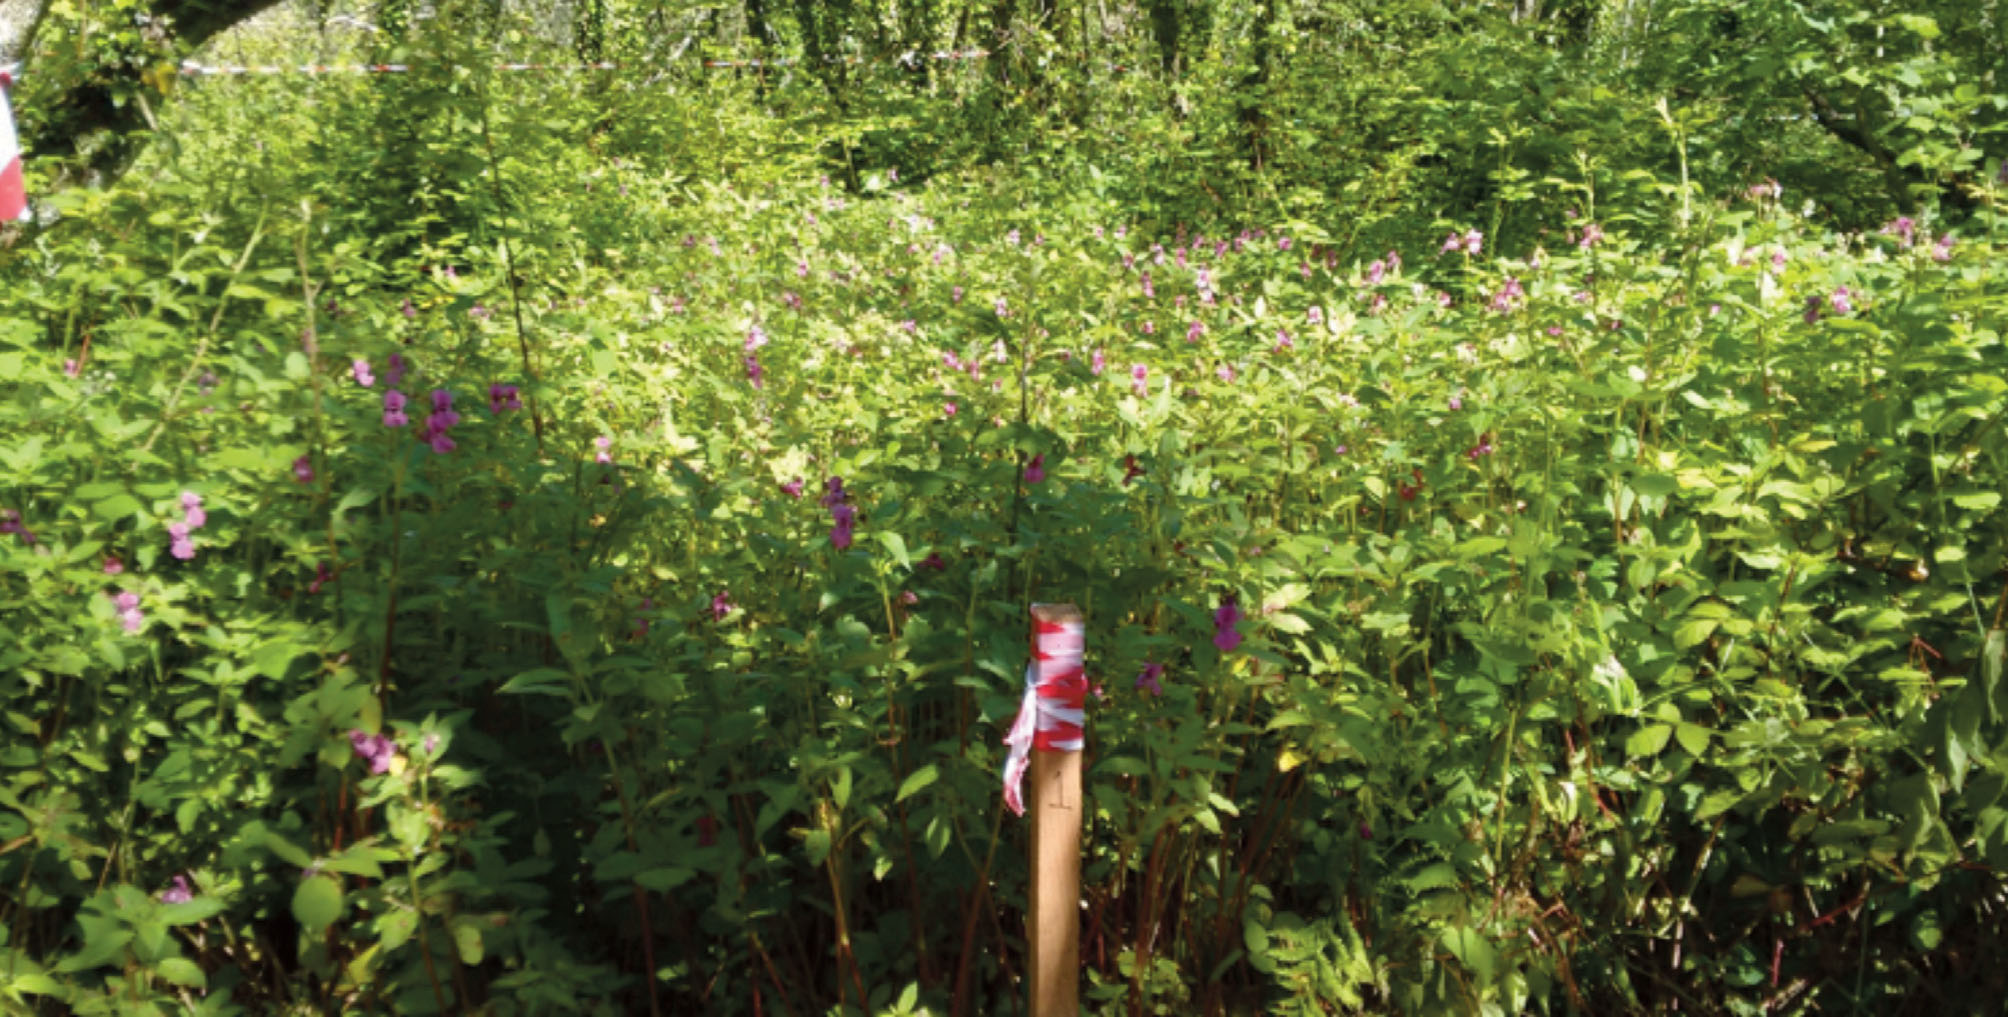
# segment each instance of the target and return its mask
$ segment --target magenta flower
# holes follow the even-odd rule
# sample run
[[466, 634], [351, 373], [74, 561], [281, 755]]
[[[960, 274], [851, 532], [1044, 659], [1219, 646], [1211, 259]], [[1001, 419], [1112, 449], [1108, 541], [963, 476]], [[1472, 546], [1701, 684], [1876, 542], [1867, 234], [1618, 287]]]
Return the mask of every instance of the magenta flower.
[[184, 510], [184, 521], [190, 530], [199, 529], [206, 524], [206, 514], [204, 510], [201, 497], [193, 492], [185, 491], [180, 494], [180, 503]]
[[370, 774], [382, 774], [389, 771], [392, 759], [395, 755], [395, 744], [388, 736], [368, 734], [359, 729], [353, 729], [350, 733], [350, 741], [355, 753], [369, 763]]
[[1286, 236], [1278, 239], [1278, 250], [1284, 252], [1288, 252], [1292, 246], [1292, 239]]
[[1955, 241], [1953, 235], [1948, 233], [1941, 236], [1934, 244], [1931, 254], [1932, 260], [1939, 263], [1945, 263], [1950, 262]]
[[489, 388], [489, 398], [491, 413], [498, 415], [506, 410], [522, 410], [522, 405], [518, 386], [492, 383]]
[[833, 522], [830, 538], [832, 546], [838, 550], [848, 549], [852, 544], [856, 513], [855, 508], [849, 504], [839, 503], [830, 507], [830, 512]]
[[117, 556], [107, 555], [103, 562], [102, 568], [103, 574], [110, 576], [122, 574], [125, 566]]
[[1462, 238], [1453, 230], [1448, 236], [1440, 249], [1440, 254], [1454, 253], [1462, 249]]
[[1186, 342], [1191, 343], [1196, 342], [1200, 336], [1204, 334], [1206, 330], [1202, 322], [1195, 320], [1190, 323], [1186, 336]]
[[944, 418], [952, 418], [957, 414], [958, 410], [957, 404], [952, 401], [944, 402], [943, 411]]
[[1387, 269], [1386, 263], [1381, 260], [1376, 260], [1369, 265], [1366, 276], [1367, 284], [1372, 285], [1377, 285], [1381, 283]]
[[921, 567], [930, 569], [936, 571], [943, 571], [947, 568], [945, 561], [939, 552], [932, 552], [921, 562]]
[[1132, 386], [1134, 394], [1138, 397], [1142, 397], [1146, 394], [1148, 371], [1147, 366], [1137, 362], [1131, 367]]
[[1449, 410], [1456, 411], [1461, 410], [1463, 404], [1460, 396], [1451, 396], [1447, 403]]
[[298, 482], [302, 484], [311, 484], [315, 476], [310, 455], [301, 455], [292, 463], [292, 472]]
[[783, 491], [793, 497], [800, 498], [803, 492], [804, 482], [802, 478], [796, 477], [789, 481], [782, 484], [781, 487]]
[[1586, 250], [1592, 247], [1604, 238], [1604, 232], [1597, 223], [1589, 223], [1584, 227], [1580, 237], [1577, 242], [1578, 247]]
[[334, 575], [326, 562], [318, 562], [316, 570], [316, 576], [308, 583], [307, 592], [311, 595], [318, 594], [326, 583], [333, 581]]
[[177, 874], [173, 879], [170, 886], [159, 894], [159, 901], [166, 904], [174, 904], [187, 902], [193, 899], [192, 889], [185, 875]]
[[1033, 456], [1025, 468], [1023, 474], [1026, 484], [1037, 484], [1045, 480], [1044, 458], [1042, 453]]
[[371, 371], [371, 366], [365, 358], [356, 358], [352, 363], [352, 375], [357, 384], [365, 388], [373, 386], [375, 379]]
[[1091, 359], [1091, 373], [1095, 376], [1099, 377], [1104, 371], [1106, 362], [1104, 351], [1100, 349], [1096, 349], [1092, 354]]
[[428, 431], [427, 442], [435, 453], [443, 455], [451, 452], [457, 448], [456, 444], [450, 437], [444, 428]]
[[1146, 271], [1140, 274], [1141, 291], [1144, 297], [1148, 299], [1154, 299], [1154, 288], [1150, 272]]
[[602, 435], [594, 438], [594, 444], [596, 448], [595, 462], [602, 464], [611, 464], [613, 459], [610, 453], [612, 439], [608, 436]]
[[751, 386], [757, 390], [764, 388], [764, 370], [756, 355], [749, 353], [743, 357], [745, 372]]
[[394, 388], [385, 393], [383, 401], [383, 425], [392, 428], [406, 427], [409, 421], [404, 411], [407, 404], [406, 396]]
[[730, 602], [727, 592], [721, 591], [712, 598], [711, 607], [715, 620], [721, 620], [731, 613], [733, 606]]
[[394, 352], [389, 356], [385, 379], [387, 385], [394, 388], [399, 385], [410, 366], [401, 354]]
[[826, 492], [818, 502], [824, 507], [829, 508], [848, 502], [848, 493], [840, 476], [833, 476], [826, 479]]
[[416, 309], [411, 299], [407, 297], [403, 301], [400, 309], [402, 314], [407, 320], [414, 319], [417, 313]]
[[1214, 643], [1221, 652], [1230, 652], [1240, 645], [1243, 637], [1238, 629], [1238, 623], [1243, 617], [1233, 595], [1227, 595], [1213, 614], [1216, 627]]
[[81, 368], [79, 362], [73, 358], [69, 358], [64, 361], [62, 370], [65, 376], [73, 378], [78, 376]]
[[1236, 373], [1231, 365], [1222, 362], [1216, 369], [1216, 375], [1222, 382], [1232, 383], [1236, 377]]
[[1850, 292], [1847, 286], [1840, 286], [1829, 296], [1829, 302], [1836, 314], [1845, 315], [1851, 314], [1853, 309], [1850, 297]]
[[1147, 662], [1135, 683], [1135, 687], [1145, 691], [1154, 696], [1163, 696], [1163, 690], [1160, 680], [1164, 670], [1164, 665], [1156, 662]]

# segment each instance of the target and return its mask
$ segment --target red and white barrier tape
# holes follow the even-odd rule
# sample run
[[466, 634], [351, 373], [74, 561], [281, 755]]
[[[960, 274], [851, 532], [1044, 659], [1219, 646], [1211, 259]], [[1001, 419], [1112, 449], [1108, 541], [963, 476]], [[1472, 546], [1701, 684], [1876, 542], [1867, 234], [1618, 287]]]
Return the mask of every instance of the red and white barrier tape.
[[29, 216], [23, 171], [22, 156], [15, 130], [8, 100], [8, 92], [12, 84], [12, 75], [0, 69], [0, 223], [25, 219]]
[[[182, 77], [304, 75], [308, 76], [406, 73], [415, 70], [414, 65], [403, 63], [369, 63], [281, 65], [273, 64], [251, 65], [222, 64], [214, 65], [187, 60], [175, 70]], [[985, 49], [938, 51], [926, 54], [910, 51], [887, 60], [867, 60], [856, 57], [827, 57], [826, 62], [842, 62], [846, 64], [885, 63], [914, 66], [922, 59], [937, 61], [978, 60], [990, 55]], [[494, 70], [506, 72], [544, 71], [562, 73], [630, 69], [621, 64], [608, 61], [568, 64], [552, 64], [529, 62], [500, 62], [493, 65]], [[783, 59], [701, 60], [698, 65], [710, 69], [740, 69], [783, 68], [800, 66], [808, 61]], [[19, 64], [0, 66], [0, 76], [10, 79], [19, 73]]]
[[1044, 618], [1043, 605], [1034, 605], [1033, 654], [1026, 671], [1025, 690], [1019, 713], [1004, 741], [1010, 748], [1003, 776], [1003, 792], [1006, 805], [1017, 815], [1024, 815], [1022, 780], [1030, 764], [1030, 750], [1078, 752], [1084, 747], [1084, 703], [1088, 686], [1083, 665], [1086, 626], [1077, 613], [1068, 610], [1055, 619]]

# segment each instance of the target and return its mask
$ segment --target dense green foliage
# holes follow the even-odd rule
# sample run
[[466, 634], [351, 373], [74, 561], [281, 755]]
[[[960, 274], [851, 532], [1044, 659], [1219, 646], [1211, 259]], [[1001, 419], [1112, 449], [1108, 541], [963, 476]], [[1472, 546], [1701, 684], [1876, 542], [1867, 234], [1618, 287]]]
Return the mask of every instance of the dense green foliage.
[[[1485, 5], [1146, 4], [1123, 36], [1000, 6], [1015, 43], [990, 62], [572, 75], [490, 74], [495, 57], [645, 59], [669, 45], [639, 4], [581, 3], [593, 31], [554, 43], [479, 2], [381, 32], [409, 75], [185, 82], [138, 167], [113, 186], [47, 194], [48, 223], [0, 239], [0, 1010], [36, 1013], [1009, 1013], [1022, 1006], [1025, 827], [1000, 807], [1001, 737], [1018, 705], [1030, 601], [1074, 600], [1090, 620], [1084, 998], [1099, 1013], [1982, 1011], [2008, 991], [1994, 948], [2008, 931], [2008, 359], [1998, 88], [1969, 74], [2001, 50], [1994, 14], [1823, 15], [1811, 5], [1666, 4], [1646, 24], [1586, 2], [1520, 20]], [[739, 38], [715, 26], [691, 55], [783, 55], [944, 38], [957, 7], [875, 22], [870, 5], [796, 5]], [[1809, 89], [1854, 112], [1860, 146], [1804, 115]], [[257, 59], [313, 40], [257, 37], [227, 44]], [[1761, 67], [1687, 44], [1719, 32]]]

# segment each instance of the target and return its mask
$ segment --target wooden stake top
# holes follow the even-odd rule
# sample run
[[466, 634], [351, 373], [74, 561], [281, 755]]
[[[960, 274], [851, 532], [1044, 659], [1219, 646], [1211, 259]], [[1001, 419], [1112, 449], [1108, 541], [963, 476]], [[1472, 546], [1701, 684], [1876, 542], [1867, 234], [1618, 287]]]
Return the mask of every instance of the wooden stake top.
[[1078, 607], [1070, 603], [1064, 604], [1033, 604], [1030, 610], [1035, 621], [1048, 624], [1080, 623], [1083, 619]]

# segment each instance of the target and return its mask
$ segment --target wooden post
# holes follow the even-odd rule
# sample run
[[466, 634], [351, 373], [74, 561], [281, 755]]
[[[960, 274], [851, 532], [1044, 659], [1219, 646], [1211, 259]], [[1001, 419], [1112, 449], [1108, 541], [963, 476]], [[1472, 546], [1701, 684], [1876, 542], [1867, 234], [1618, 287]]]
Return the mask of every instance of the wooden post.
[[1078, 1015], [1081, 850], [1083, 818], [1082, 797], [1082, 753], [1034, 751], [1029, 774], [1031, 783], [1032, 881], [1030, 907], [1032, 1017], [1074, 1017]]
[[[1031, 753], [1029, 802], [1031, 814], [1031, 882], [1028, 921], [1030, 947], [1031, 1017], [1079, 1017], [1080, 878], [1084, 808], [1082, 788], [1083, 754], [1079, 751], [1060, 751], [1037, 748]], [[1082, 616], [1072, 604], [1034, 606], [1035, 623], [1080, 625]], [[1036, 664], [1039, 648], [1035, 625], [1034, 652]], [[1072, 662], [1078, 676], [1078, 657]]]

